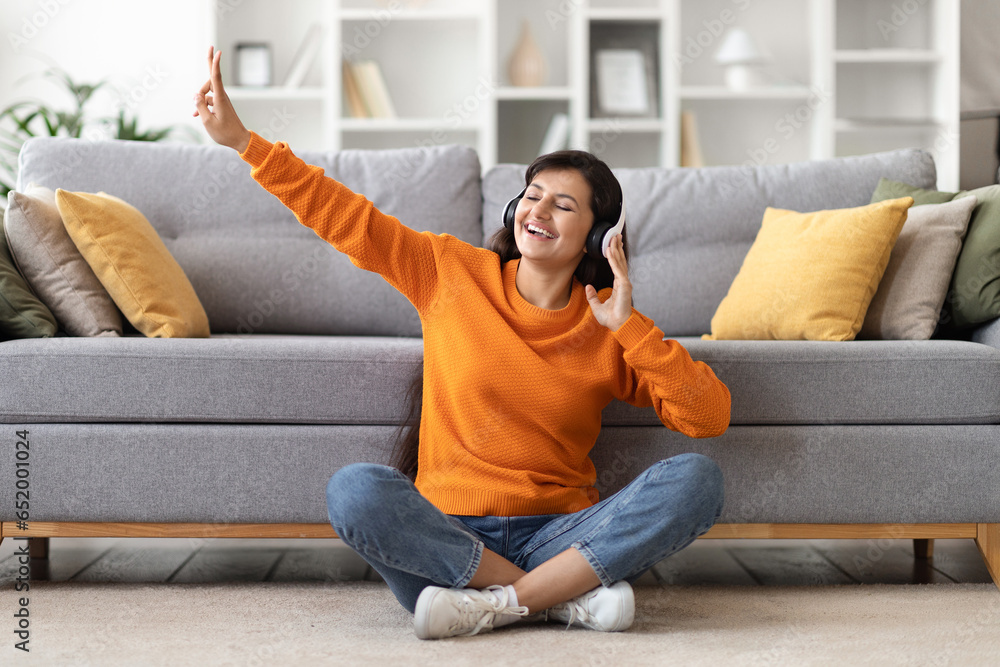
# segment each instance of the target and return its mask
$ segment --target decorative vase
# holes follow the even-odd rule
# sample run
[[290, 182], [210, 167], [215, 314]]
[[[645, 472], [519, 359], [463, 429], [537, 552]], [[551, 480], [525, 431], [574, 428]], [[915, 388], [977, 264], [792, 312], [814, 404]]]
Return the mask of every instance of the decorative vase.
[[512, 85], [522, 87], [540, 86], [545, 83], [547, 72], [547, 66], [543, 53], [534, 38], [528, 20], [524, 18], [519, 40], [508, 61], [508, 76]]

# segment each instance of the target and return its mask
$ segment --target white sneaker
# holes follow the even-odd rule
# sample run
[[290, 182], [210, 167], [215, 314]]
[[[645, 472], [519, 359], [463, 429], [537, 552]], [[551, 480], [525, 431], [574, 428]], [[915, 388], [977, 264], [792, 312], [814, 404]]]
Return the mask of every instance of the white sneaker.
[[547, 620], [555, 620], [567, 623], [567, 630], [571, 624], [605, 632], [623, 631], [630, 627], [634, 619], [634, 593], [627, 581], [618, 581], [610, 587], [599, 586], [583, 595], [547, 609]]
[[509, 593], [501, 585], [492, 585], [483, 590], [446, 588], [433, 586], [425, 587], [417, 599], [414, 615], [414, 628], [417, 638], [432, 639], [456, 636], [467, 636], [490, 630], [519, 620], [529, 612], [526, 606], [508, 606]]

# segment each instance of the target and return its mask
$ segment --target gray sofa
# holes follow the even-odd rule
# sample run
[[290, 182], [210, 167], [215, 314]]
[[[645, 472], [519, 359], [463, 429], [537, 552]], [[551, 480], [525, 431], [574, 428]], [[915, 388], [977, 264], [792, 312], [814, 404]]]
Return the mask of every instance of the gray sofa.
[[[410, 380], [421, 369], [420, 323], [413, 308], [379, 276], [361, 271], [315, 235], [249, 177], [250, 169], [233, 151], [219, 147], [35, 139], [22, 150], [19, 183], [114, 194], [145, 213], [191, 281], [208, 315], [213, 335], [207, 339], [150, 339], [140, 336], [14, 340], [0, 343], [0, 413], [9, 441], [20, 429], [31, 432], [31, 507], [29, 531], [13, 530], [14, 502], [0, 503], [3, 536], [130, 535], [332, 536], [325, 510], [324, 485], [337, 468], [355, 461], [387, 462]], [[995, 581], [1000, 573], [1000, 322], [989, 323], [960, 340], [815, 342], [700, 340], [755, 237], [766, 205], [803, 211], [867, 205], [880, 176], [932, 189], [936, 181], [933, 159], [922, 151], [906, 150], [860, 157], [776, 166], [617, 170], [628, 204], [635, 306], [698, 359], [707, 362], [732, 392], [732, 424], [722, 437], [695, 440], [663, 428], [653, 411], [615, 403], [605, 411], [601, 435], [593, 451], [602, 496], [616, 491], [654, 461], [683, 452], [699, 452], [717, 460], [726, 477], [724, 515], [707, 537], [968, 537], [977, 539]], [[499, 225], [501, 207], [523, 184], [523, 166], [501, 165], [482, 175], [476, 154], [466, 147], [299, 154], [414, 228], [449, 233], [479, 246]], [[0, 480], [14, 480], [14, 456], [0, 457]]]

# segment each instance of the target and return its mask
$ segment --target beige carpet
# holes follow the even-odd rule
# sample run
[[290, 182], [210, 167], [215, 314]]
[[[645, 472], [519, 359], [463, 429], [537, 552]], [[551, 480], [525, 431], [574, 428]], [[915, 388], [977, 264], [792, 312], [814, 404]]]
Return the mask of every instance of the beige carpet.
[[421, 642], [412, 633], [412, 617], [401, 608], [383, 583], [130, 584], [59, 582], [33, 582], [30, 595], [31, 655], [12, 649], [14, 591], [5, 585], [2, 596], [0, 665], [320, 665], [329, 664], [536, 665], [910, 665], [1000, 665], [1000, 590], [989, 584], [921, 585], [875, 585], [820, 587], [636, 587], [636, 623], [626, 633], [608, 634], [551, 624], [517, 625], [476, 637]]

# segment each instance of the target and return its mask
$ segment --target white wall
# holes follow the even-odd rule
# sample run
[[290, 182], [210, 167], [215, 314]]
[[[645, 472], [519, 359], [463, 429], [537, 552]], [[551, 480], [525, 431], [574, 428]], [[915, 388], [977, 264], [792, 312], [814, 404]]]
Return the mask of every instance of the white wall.
[[170, 125], [188, 125], [204, 137], [199, 120], [191, 116], [193, 94], [207, 78], [207, 50], [209, 45], [211, 4], [203, 0], [3, 0], [0, 15], [0, 108], [22, 99], [40, 99], [57, 108], [71, 108], [72, 101], [57, 82], [37, 77], [49, 67], [60, 67], [78, 82], [89, 83], [108, 78], [107, 89], [95, 94], [92, 111], [96, 115], [116, 115], [120, 104], [126, 104], [139, 117], [139, 130]]

